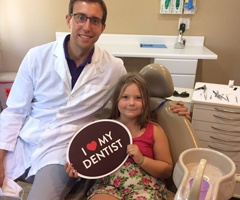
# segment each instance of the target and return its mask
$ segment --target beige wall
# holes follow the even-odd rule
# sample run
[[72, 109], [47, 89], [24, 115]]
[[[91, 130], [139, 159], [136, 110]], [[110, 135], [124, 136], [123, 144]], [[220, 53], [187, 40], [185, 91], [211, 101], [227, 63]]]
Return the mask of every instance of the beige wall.
[[[159, 10], [160, 0], [105, 0], [108, 7], [108, 15], [106, 33], [142, 34], [165, 35], [178, 35], [177, 25], [179, 17], [191, 17], [190, 29], [185, 31], [184, 35], [191, 36], [205, 36], [205, 46], [217, 54], [218, 60], [203, 60], [199, 62], [197, 73], [197, 81], [227, 84], [229, 79], [235, 80], [235, 85], [240, 85], [240, 81], [239, 77], [240, 71], [240, 25], [239, 21], [240, 15], [239, 9], [240, 5], [240, 0], [197, 0], [197, 13], [194, 15], [165, 15], [159, 14]], [[65, 15], [67, 12], [68, 0], [43, 0], [39, 1], [31, 0], [16, 0], [12, 1], [6, 0], [0, 0], [0, 45], [1, 55], [0, 72], [17, 71], [21, 61], [29, 48], [38, 45], [55, 40], [55, 31], [68, 31], [65, 21]], [[125, 59], [126, 65], [146, 65], [146, 60]]]

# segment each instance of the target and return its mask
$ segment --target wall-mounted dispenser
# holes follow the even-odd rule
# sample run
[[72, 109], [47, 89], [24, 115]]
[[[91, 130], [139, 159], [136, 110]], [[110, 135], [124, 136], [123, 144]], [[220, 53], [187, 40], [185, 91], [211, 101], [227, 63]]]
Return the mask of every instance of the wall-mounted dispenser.
[[179, 32], [178, 39], [174, 46], [174, 48], [179, 49], [183, 49], [185, 46], [186, 40], [182, 38], [183, 36], [184, 31], [185, 33], [185, 26], [187, 26], [183, 23], [181, 23], [179, 28]]
[[196, 9], [196, 0], [160, 0], [160, 13], [163, 14], [194, 14]]

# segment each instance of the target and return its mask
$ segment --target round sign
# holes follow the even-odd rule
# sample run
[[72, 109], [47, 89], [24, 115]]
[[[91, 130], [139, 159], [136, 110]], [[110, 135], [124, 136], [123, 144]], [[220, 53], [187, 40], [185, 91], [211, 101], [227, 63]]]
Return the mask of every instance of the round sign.
[[95, 121], [85, 126], [76, 133], [70, 142], [68, 147], [67, 156], [67, 161], [73, 164], [74, 167], [78, 172], [79, 177], [90, 179], [97, 179], [108, 175], [112, 173], [121, 167], [128, 158], [127, 152], [126, 154], [128, 144], [132, 144], [132, 138], [131, 134], [125, 125], [119, 122], [114, 120], [105, 119]]

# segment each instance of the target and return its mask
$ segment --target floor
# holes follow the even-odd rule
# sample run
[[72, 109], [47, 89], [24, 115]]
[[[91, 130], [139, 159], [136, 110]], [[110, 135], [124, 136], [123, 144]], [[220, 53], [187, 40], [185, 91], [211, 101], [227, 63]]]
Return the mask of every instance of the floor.
[[[30, 189], [31, 188], [31, 184], [26, 183], [22, 182], [18, 182], [19, 185], [24, 189], [24, 193], [23, 200], [26, 200]], [[169, 199], [167, 200], [173, 200], [174, 198], [173, 194], [170, 193], [169, 195]], [[239, 200], [239, 198], [232, 198], [229, 200]]]
[[[24, 192], [23, 196], [23, 200], [26, 200], [31, 187], [31, 184], [22, 182], [18, 182], [19, 185], [23, 188]], [[167, 200], [173, 200], [174, 196], [174, 194], [173, 193], [169, 193], [169, 199]]]

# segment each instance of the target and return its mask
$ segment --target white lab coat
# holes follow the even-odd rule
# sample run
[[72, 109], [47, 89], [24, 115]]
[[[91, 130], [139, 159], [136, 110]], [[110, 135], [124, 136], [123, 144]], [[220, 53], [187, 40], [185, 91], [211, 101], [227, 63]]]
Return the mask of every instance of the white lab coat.
[[49, 164], [65, 164], [66, 160], [66, 153], [68, 144], [73, 135], [82, 127], [95, 119], [96, 114], [107, 102], [112, 94], [112, 90], [120, 76], [126, 73], [126, 70], [121, 59], [116, 58], [96, 46], [91, 63], [86, 66], [82, 72], [73, 89], [71, 89], [71, 77], [64, 54], [63, 45], [63, 40], [36, 47], [30, 50], [25, 57], [20, 67], [7, 101], [7, 108], [1, 113], [0, 122], [0, 149], [4, 149], [8, 151], [6, 158], [6, 177], [14, 179], [22, 175], [26, 168], [31, 167], [28, 176], [34, 175], [39, 169]]

